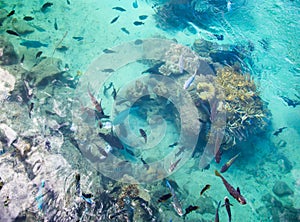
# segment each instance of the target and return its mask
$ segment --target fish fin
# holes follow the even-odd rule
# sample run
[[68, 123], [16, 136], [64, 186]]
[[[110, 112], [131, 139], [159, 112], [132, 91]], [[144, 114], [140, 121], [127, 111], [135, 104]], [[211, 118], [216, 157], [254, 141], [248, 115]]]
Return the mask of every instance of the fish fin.
[[215, 171], [215, 175], [219, 177], [222, 177], [220, 173], [216, 170]]
[[237, 187], [237, 191], [240, 195], [241, 194], [240, 191], [239, 187]]

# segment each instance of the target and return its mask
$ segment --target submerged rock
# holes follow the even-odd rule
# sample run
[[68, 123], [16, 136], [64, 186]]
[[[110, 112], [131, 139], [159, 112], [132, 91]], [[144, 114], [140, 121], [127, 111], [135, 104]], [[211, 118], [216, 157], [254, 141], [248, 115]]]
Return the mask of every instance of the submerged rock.
[[4, 100], [10, 95], [9, 93], [14, 90], [15, 83], [16, 81], [14, 76], [10, 74], [7, 70], [5, 70], [0, 67], [0, 102]]
[[0, 65], [12, 65], [17, 63], [18, 61], [18, 57], [15, 51], [13, 46], [10, 42], [3, 39], [0, 39]]
[[0, 124], [0, 141], [4, 141], [6, 142], [8, 147], [10, 147], [13, 142], [17, 139], [17, 133], [15, 131], [5, 124]]
[[281, 181], [277, 181], [274, 186], [272, 190], [276, 195], [280, 197], [290, 195], [294, 193], [292, 190], [285, 182]]
[[15, 30], [18, 34], [23, 35], [29, 34], [35, 31], [35, 29], [24, 21], [23, 20], [19, 20], [15, 18], [12, 21], [12, 25]]

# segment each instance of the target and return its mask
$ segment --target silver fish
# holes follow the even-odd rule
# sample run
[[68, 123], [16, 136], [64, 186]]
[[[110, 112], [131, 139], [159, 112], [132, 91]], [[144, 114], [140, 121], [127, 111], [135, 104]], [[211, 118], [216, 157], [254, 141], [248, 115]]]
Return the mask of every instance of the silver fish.
[[185, 85], [184, 83], [183, 89], [186, 89], [184, 90], [188, 89], [193, 82], [197, 73], [197, 69], [194, 74], [190, 77], [188, 78], [190, 79], [186, 80]]
[[168, 187], [169, 188], [172, 195], [172, 204], [174, 208], [174, 209], [177, 213], [179, 216], [183, 216], [184, 215], [182, 207], [178, 199], [174, 190], [168, 181], [167, 179], [166, 182], [166, 183]]

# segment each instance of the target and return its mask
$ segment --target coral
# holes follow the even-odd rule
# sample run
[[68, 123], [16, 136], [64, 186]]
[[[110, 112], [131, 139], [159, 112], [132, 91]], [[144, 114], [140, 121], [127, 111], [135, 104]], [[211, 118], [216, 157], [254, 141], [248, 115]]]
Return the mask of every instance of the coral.
[[120, 209], [123, 209], [125, 205], [124, 200], [127, 196], [128, 197], [131, 199], [137, 198], [139, 194], [139, 190], [137, 186], [137, 184], [132, 184], [122, 187], [122, 189], [121, 193], [118, 198], [118, 207], [119, 205]]
[[208, 101], [212, 99], [215, 95], [215, 88], [213, 84], [208, 82], [199, 82], [197, 85], [197, 93], [200, 99], [203, 100], [208, 100]]
[[136, 80], [134, 86], [130, 87], [129, 88], [126, 92], [126, 98], [130, 101], [134, 100], [143, 96], [147, 94], [148, 90], [148, 88], [146, 84], [145, 84], [140, 80]]

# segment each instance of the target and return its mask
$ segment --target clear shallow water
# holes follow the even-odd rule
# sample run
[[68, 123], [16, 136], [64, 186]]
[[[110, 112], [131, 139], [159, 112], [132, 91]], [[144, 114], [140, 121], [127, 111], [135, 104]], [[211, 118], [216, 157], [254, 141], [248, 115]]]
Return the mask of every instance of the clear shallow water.
[[[253, 2], [244, 1], [232, 2], [229, 12], [225, 3], [211, 1], [205, 4], [186, 2], [167, 2], [137, 1], [138, 7], [130, 1], [118, 1], [102, 2], [96, 1], [78, 2], [56, 1], [43, 12], [39, 11], [45, 2], [35, 1], [26, 4], [3, 1], [1, 36], [12, 43], [16, 54], [8, 54], [12, 64], [6, 64], [3, 56], [1, 67], [12, 74], [1, 74], [1, 154], [0, 177], [4, 184], [1, 190], [1, 221], [28, 220], [76, 221], [123, 221], [132, 214], [131, 206], [134, 210], [134, 221], [214, 221], [218, 201], [229, 195], [232, 206], [232, 221], [239, 221], [243, 218], [248, 221], [299, 221], [299, 215], [299, 104], [299, 5], [299, 1]], [[209, 169], [199, 169], [199, 161], [206, 147], [217, 147], [217, 138], [209, 135], [217, 135], [211, 116], [206, 114], [212, 110], [213, 100], [207, 106], [198, 104], [196, 83], [203, 81], [198, 75], [188, 90], [181, 89], [185, 82], [194, 72], [195, 65], [186, 58], [193, 58], [189, 52], [191, 48], [202, 56], [214, 69], [208, 72], [201, 64], [199, 74], [208, 75], [227, 65], [234, 66], [233, 61], [242, 64], [241, 73], [250, 73], [265, 104], [266, 124], [261, 131], [256, 129], [252, 119], [244, 132], [248, 132], [245, 141], [239, 141], [236, 136], [236, 145], [224, 139], [220, 149], [231, 148], [224, 151], [220, 164], [215, 163], [214, 153], [208, 153], [211, 161]], [[125, 149], [115, 148], [121, 145], [106, 138], [104, 143], [97, 133], [110, 133], [110, 125], [98, 128], [99, 120], [108, 121], [112, 119], [99, 118], [88, 94], [88, 87], [97, 100], [101, 99], [105, 114], [115, 117], [121, 111], [135, 103], [139, 109], [129, 113], [130, 127], [115, 126], [114, 131], [120, 138], [125, 138]], [[247, 205], [241, 205], [232, 198], [213, 172], [240, 151], [241, 155], [223, 176], [235, 187], [239, 186], [247, 201]], [[158, 204], [157, 199], [170, 191], [164, 178], [170, 180], [184, 211], [190, 205], [200, 207], [184, 217], [178, 215], [171, 203], [173, 198]], [[152, 59], [170, 63], [174, 73], [164, 79], [141, 73], [156, 64]], [[26, 21], [34, 31], [28, 34], [21, 34], [25, 16], [33, 16], [33, 21]], [[219, 211], [221, 221], [228, 220], [226, 210], [223, 206]], [[39, 41], [27, 48], [19, 44], [30, 40]], [[198, 194], [207, 183], [212, 187], [202, 196]], [[137, 186], [138, 191], [121, 181], [133, 183], [145, 182]], [[139, 131], [141, 127], [147, 132], [147, 144]], [[202, 38], [209, 41], [195, 46], [194, 41]], [[182, 64], [187, 73], [180, 74], [180, 58], [182, 54]], [[94, 195], [91, 200], [82, 198], [82, 193]], [[16, 31], [21, 37], [8, 34], [6, 30]], [[104, 92], [104, 85], [108, 86], [113, 81], [113, 87]], [[118, 94], [115, 101], [112, 96], [114, 86]], [[223, 35], [224, 40], [218, 40], [214, 34]], [[165, 74], [168, 69], [156, 69], [155, 74], [159, 71]], [[192, 111], [198, 109], [199, 122]], [[112, 8], [117, 6], [124, 8], [124, 12]], [[168, 41], [175, 38], [180, 46]], [[145, 20], [138, 19], [140, 15], [148, 15]], [[14, 89], [9, 94], [9, 85], [14, 85]], [[8, 13], [14, 9], [16, 13], [8, 17]], [[135, 25], [135, 20], [146, 24]], [[35, 47], [39, 43], [49, 46]], [[36, 56], [38, 51], [42, 51], [41, 57]], [[179, 145], [168, 147], [178, 141]], [[224, 135], [233, 135], [228, 130]], [[212, 141], [212, 145], [208, 146], [207, 141]], [[119, 15], [115, 23], [111, 21]], [[104, 49], [114, 50], [104, 53]], [[80, 182], [76, 179], [80, 173]], [[145, 206], [151, 208], [152, 214]], [[172, 168], [177, 161], [178, 165]]]

